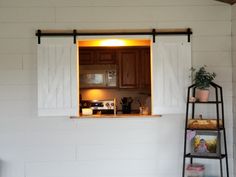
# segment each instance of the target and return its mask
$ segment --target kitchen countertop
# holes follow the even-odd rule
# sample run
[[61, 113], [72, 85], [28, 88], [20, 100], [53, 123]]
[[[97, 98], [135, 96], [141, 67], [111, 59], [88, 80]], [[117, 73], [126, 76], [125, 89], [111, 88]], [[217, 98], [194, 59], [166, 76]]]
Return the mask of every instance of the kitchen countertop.
[[103, 114], [99, 115], [88, 115], [72, 116], [71, 118], [75, 119], [78, 118], [76, 119], [92, 118], [159, 118], [162, 116], [160, 115], [150, 115], [134, 114], [115, 114], [117, 115], [111, 114]]

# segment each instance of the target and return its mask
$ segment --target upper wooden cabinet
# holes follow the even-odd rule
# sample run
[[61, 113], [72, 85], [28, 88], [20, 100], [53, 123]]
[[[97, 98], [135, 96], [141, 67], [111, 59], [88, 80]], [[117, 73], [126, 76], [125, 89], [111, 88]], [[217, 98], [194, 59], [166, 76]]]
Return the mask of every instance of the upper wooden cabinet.
[[150, 47], [115, 47], [117, 48], [111, 47], [80, 47], [79, 50], [79, 65], [105, 65], [107, 64], [118, 65], [119, 88], [150, 88], [151, 83], [150, 78]]
[[118, 49], [117, 52], [119, 63], [119, 87], [122, 88], [150, 88], [151, 83], [150, 78], [150, 48], [138, 47], [132, 47], [134, 48]]
[[118, 53], [119, 67], [119, 87], [122, 88], [137, 88], [138, 84], [138, 67], [139, 51], [136, 49], [121, 49], [116, 53]]
[[93, 65], [106, 64], [116, 64], [116, 53], [114, 49], [109, 48], [91, 47], [82, 47], [80, 48], [79, 49], [79, 61], [80, 65]]
[[97, 49], [96, 52], [96, 63], [99, 64], [116, 64], [116, 54], [114, 49]]
[[90, 48], [82, 48], [84, 49], [80, 49], [79, 52], [79, 64], [82, 65], [88, 65], [95, 64], [95, 60], [94, 62], [95, 56], [95, 50]]
[[150, 62], [150, 49], [148, 48], [144, 49], [141, 49], [140, 52], [141, 52], [139, 60], [138, 69], [139, 73], [138, 71], [139, 77], [139, 88], [146, 88], [151, 86], [151, 79], [150, 75], [151, 77]]

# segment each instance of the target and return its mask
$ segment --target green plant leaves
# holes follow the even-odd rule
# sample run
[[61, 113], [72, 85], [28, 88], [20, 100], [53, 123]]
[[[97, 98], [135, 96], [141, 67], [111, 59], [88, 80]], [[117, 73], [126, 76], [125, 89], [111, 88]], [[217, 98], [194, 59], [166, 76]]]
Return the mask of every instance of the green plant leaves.
[[213, 81], [216, 76], [216, 74], [214, 72], [212, 73], [206, 71], [206, 66], [203, 66], [199, 68], [200, 69], [196, 71], [195, 67], [190, 69], [194, 72], [196, 72], [194, 77], [193, 81], [195, 81], [196, 87], [200, 89], [208, 89], [210, 87], [210, 83]]

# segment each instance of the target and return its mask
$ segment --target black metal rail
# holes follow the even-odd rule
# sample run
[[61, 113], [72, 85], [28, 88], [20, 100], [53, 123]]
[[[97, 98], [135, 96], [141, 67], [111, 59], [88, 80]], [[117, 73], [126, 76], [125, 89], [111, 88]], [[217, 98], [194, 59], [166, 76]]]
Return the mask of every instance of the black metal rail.
[[105, 36], [124, 35], [149, 35], [153, 36], [153, 42], [155, 42], [155, 39], [156, 35], [187, 35], [187, 41], [190, 42], [190, 37], [192, 34], [192, 32], [190, 28], [187, 28], [186, 31], [156, 31], [156, 29], [152, 29], [152, 31], [142, 32], [103, 32], [80, 32], [76, 30], [75, 29], [70, 32], [45, 32], [42, 30], [38, 29], [35, 35], [38, 37], [38, 44], [42, 43], [41, 42], [41, 37], [48, 36], [64, 36], [73, 37], [73, 42], [76, 43], [76, 37], [79, 36]]

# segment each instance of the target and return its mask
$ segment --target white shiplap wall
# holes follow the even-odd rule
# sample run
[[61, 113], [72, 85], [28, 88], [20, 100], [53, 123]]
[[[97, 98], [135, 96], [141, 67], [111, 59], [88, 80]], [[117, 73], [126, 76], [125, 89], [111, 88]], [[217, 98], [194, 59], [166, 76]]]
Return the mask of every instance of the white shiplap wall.
[[[166, 115], [159, 119], [150, 118], [144, 119], [109, 119], [71, 120], [65, 117], [43, 118], [37, 117], [37, 106], [36, 45], [37, 41], [34, 35], [36, 29], [141, 29], [191, 27], [194, 33], [192, 37], [193, 45], [193, 66], [207, 64], [210, 70], [217, 72], [216, 82], [223, 86], [224, 90], [226, 114], [226, 120], [230, 159], [230, 170], [233, 175], [233, 144], [232, 83], [231, 36], [231, 6], [211, 0], [116, 0], [103, 0], [99, 1], [93, 0], [20, 0], [0, 0], [0, 7], [0, 177], [75, 177], [131, 177], [177, 177], [181, 176], [182, 162], [184, 123], [184, 115]], [[210, 172], [214, 170], [214, 162], [207, 165]]]
[[235, 117], [236, 113], [236, 5], [233, 5], [232, 8], [232, 59], [233, 77], [233, 133], [234, 137], [233, 141], [234, 159], [234, 177], [236, 174], [236, 158], [235, 160], [236, 152], [236, 121]]

